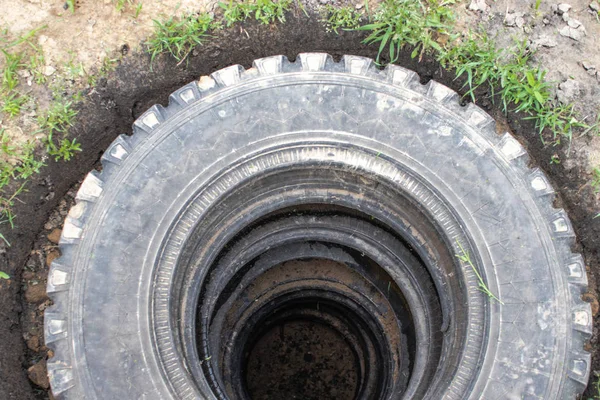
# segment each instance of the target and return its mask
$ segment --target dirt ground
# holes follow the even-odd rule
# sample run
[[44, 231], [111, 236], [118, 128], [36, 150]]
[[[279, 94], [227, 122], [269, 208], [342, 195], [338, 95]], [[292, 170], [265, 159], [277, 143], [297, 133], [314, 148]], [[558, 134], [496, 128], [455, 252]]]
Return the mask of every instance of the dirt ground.
[[[85, 91], [85, 102], [79, 106], [79, 117], [71, 131], [84, 150], [66, 165], [47, 160], [48, 166], [32, 182], [15, 207], [19, 225], [7, 235], [11, 248], [0, 242], [0, 270], [8, 272], [12, 279], [0, 282], [0, 399], [46, 399], [45, 359], [50, 355], [43, 342], [43, 311], [48, 304], [45, 289], [48, 264], [59, 255], [56, 245], [64, 217], [72, 204], [78, 183], [89, 170], [97, 167], [102, 152], [119, 133], [130, 133], [133, 120], [154, 103], [166, 104], [169, 94], [180, 86], [220, 68], [237, 63], [249, 67], [253, 59], [275, 54], [286, 54], [291, 60], [300, 52], [325, 50], [337, 58], [346, 53], [376, 57], [376, 49], [360, 44], [365, 35], [357, 32], [327, 33], [315, 16], [308, 19], [301, 13], [293, 12], [285, 25], [261, 26], [249, 23], [227, 30], [194, 52], [188, 63], [179, 64], [167, 58], [156, 61], [151, 70], [149, 56], [138, 50], [139, 44], [152, 30], [152, 19], [161, 14], [172, 14], [180, 2], [179, 10], [203, 11], [198, 2], [169, 0], [145, 2], [137, 19], [131, 6], [119, 13], [111, 1], [78, 1], [74, 15], [64, 8], [60, 1], [3, 0], [0, 27], [9, 27], [14, 34], [21, 34], [39, 26], [48, 25], [38, 36], [38, 44], [43, 47], [48, 65], [59, 71], [67, 62], [75, 60], [89, 70], [99, 67], [105, 57], [110, 57], [127, 45], [131, 50], [125, 54], [115, 72]], [[567, 16], [552, 2], [543, 2], [537, 12], [533, 8], [534, 1], [487, 0], [487, 8], [482, 5], [486, 2], [468, 0], [456, 6], [460, 19], [460, 26], [473, 28], [480, 25], [504, 46], [516, 39], [528, 39], [538, 50], [536, 58], [548, 71], [548, 77], [555, 82], [558, 96], [571, 99], [591, 124], [600, 109], [600, 23], [590, 9], [591, 0], [571, 0]], [[600, 210], [600, 197], [589, 184], [591, 167], [600, 166], [600, 137], [585, 136], [575, 138], [570, 146], [553, 146], [543, 144], [531, 122], [514, 113], [504, 116], [498, 104], [492, 104], [483, 92], [478, 94], [478, 103], [498, 119], [499, 131], [511, 131], [529, 151], [532, 165], [540, 167], [549, 175], [557, 192], [557, 205], [568, 210], [578, 236], [577, 250], [585, 256], [590, 282], [590, 293], [587, 297], [597, 314], [599, 308], [596, 296], [600, 273], [600, 218], [593, 218]], [[397, 63], [420, 73], [423, 83], [433, 78], [462, 93], [462, 82], [427, 57], [419, 63], [410, 57], [408, 50]], [[599, 322], [597, 317], [589, 348], [593, 353], [593, 371], [600, 371]], [[590, 387], [584, 399], [597, 394]], [[215, 3], [205, 3], [204, 9], [212, 10]], [[552, 156], [558, 157], [561, 163], [550, 163]]]

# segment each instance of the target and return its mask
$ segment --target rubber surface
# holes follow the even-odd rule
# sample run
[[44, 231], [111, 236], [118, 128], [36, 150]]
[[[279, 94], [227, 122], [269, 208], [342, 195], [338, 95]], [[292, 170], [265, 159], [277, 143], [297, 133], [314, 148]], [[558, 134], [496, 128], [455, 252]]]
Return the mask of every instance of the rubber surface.
[[[90, 172], [78, 194], [78, 204], [69, 212], [60, 241], [62, 257], [52, 264], [47, 289], [55, 304], [45, 311], [45, 342], [56, 354], [47, 362], [52, 390], [57, 399], [155, 399], [212, 397], [206, 387], [195, 388], [171, 345], [168, 297], [160, 292], [170, 284], [164, 257], [178, 257], [163, 243], [175, 243], [190, 222], [181, 215], [201, 216], [203, 210], [189, 205], [202, 188], [221, 196], [229, 181], [208, 189], [208, 182], [224, 175], [229, 165], [240, 164], [241, 179], [295, 159], [353, 166], [396, 183], [435, 215], [439, 223], [455, 218], [455, 237], [467, 243], [488, 286], [505, 304], [492, 301], [478, 292], [476, 278], [468, 266], [463, 266], [470, 297], [469, 340], [482, 350], [462, 358], [443, 398], [526, 399], [574, 398], [583, 391], [589, 379], [590, 355], [582, 349], [592, 330], [591, 309], [580, 297], [588, 285], [582, 257], [569, 251], [575, 236], [565, 211], [552, 208], [553, 191], [541, 170], [529, 169], [524, 149], [510, 134], [496, 135], [492, 118], [475, 106], [460, 107], [456, 93], [433, 81], [421, 86], [417, 74], [394, 65], [379, 71], [370, 59], [346, 55], [338, 64], [324, 53], [301, 54], [293, 64], [280, 56], [256, 60], [250, 71], [234, 65], [173, 92], [168, 107], [154, 106], [134, 123], [134, 136], [120, 136], [103, 155], [103, 173]], [[270, 152], [275, 155], [253, 164], [252, 160]]]

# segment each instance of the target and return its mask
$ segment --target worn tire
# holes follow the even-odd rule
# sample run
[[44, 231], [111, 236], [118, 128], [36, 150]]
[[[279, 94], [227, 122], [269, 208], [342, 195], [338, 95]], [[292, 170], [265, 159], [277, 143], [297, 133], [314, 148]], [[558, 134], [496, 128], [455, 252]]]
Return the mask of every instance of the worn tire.
[[[45, 340], [55, 355], [47, 362], [52, 391], [56, 399], [96, 399], [213, 398], [210, 386], [193, 381], [173, 340], [169, 298], [175, 259], [205, 210], [235, 184], [301, 159], [319, 166], [353, 169], [376, 181], [393, 182], [417, 207], [429, 213], [450, 251], [458, 252], [458, 240], [467, 246], [488, 288], [500, 298], [502, 304], [481, 294], [473, 269], [462, 263], [457, 271], [467, 292], [466, 320], [451, 322], [465, 328], [465, 351], [456, 361], [455, 373], [437, 393], [426, 395], [433, 398], [534, 399], [575, 399], [588, 384], [591, 356], [582, 349], [592, 330], [591, 308], [579, 298], [588, 285], [583, 259], [570, 251], [575, 236], [565, 211], [553, 208], [553, 189], [539, 169], [530, 169], [524, 149], [509, 133], [496, 134], [494, 120], [475, 105], [460, 106], [457, 94], [434, 80], [423, 86], [415, 73], [393, 65], [380, 71], [370, 59], [346, 55], [339, 63], [324, 53], [301, 54], [293, 64], [280, 55], [257, 60], [249, 71], [234, 65], [185, 86], [171, 95], [168, 107], [154, 106], [134, 122], [133, 136], [119, 136], [102, 157], [103, 172], [92, 171], [85, 179], [65, 223], [60, 243], [62, 257], [51, 265], [47, 288], [54, 304], [45, 311]], [[227, 170], [243, 163], [234, 174], [226, 175]], [[354, 198], [358, 208], [370, 208]]]

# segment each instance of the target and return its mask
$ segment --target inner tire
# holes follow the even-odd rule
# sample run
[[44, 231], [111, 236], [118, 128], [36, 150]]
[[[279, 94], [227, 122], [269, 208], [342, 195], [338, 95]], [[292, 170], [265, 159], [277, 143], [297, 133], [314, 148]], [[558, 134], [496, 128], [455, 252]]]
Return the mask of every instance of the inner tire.
[[[171, 95], [168, 107], [154, 106], [135, 122], [132, 136], [120, 136], [102, 156], [103, 173], [91, 172], [84, 181], [64, 225], [60, 245], [62, 257], [52, 264], [47, 287], [54, 304], [45, 311], [45, 343], [55, 351], [47, 366], [53, 394], [57, 399], [262, 399], [286, 397], [380, 399], [576, 398], [588, 383], [591, 356], [582, 349], [592, 332], [591, 309], [580, 297], [588, 286], [582, 257], [570, 252], [575, 233], [564, 211], [552, 207], [553, 190], [542, 171], [529, 168], [524, 148], [509, 134], [497, 135], [492, 118], [474, 105], [460, 106], [457, 94], [434, 80], [423, 86], [415, 73], [393, 65], [380, 71], [371, 59], [345, 55], [339, 63], [326, 54], [306, 53], [290, 63], [283, 55], [256, 60], [251, 70], [233, 65], [185, 86]], [[276, 327], [283, 347], [302, 353], [300, 358], [267, 346], [277, 338]], [[285, 368], [269, 368], [268, 354], [277, 354]], [[285, 327], [298, 339], [291, 343]]]

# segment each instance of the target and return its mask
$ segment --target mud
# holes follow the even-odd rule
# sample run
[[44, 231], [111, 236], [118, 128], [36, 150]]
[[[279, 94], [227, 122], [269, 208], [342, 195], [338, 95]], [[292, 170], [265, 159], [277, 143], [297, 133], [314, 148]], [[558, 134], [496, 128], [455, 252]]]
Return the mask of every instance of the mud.
[[286, 322], [272, 328], [260, 338], [248, 355], [246, 382], [251, 400], [292, 399], [318, 400], [320, 399], [345, 400], [354, 398], [357, 388], [358, 375], [357, 362], [351, 348], [335, 330], [312, 321], [299, 320]]
[[[339, 36], [326, 33], [317, 19], [289, 15], [286, 25], [260, 26], [249, 24], [225, 32], [220, 37], [194, 51], [189, 61], [178, 66], [176, 61], [169, 59], [156, 59], [151, 69], [149, 55], [130, 52], [123, 60], [113, 75], [100, 81], [98, 87], [85, 94], [87, 101], [79, 106], [79, 118], [71, 133], [82, 145], [83, 151], [67, 164], [48, 162], [48, 166], [31, 182], [15, 207], [17, 217], [15, 229], [5, 234], [12, 247], [0, 247], [0, 268], [11, 276], [11, 280], [0, 280], [0, 375], [0, 398], [21, 400], [47, 398], [46, 392], [28, 381], [27, 369], [33, 362], [23, 335], [25, 325], [20, 322], [27, 314], [30, 305], [24, 295], [29, 285], [28, 279], [20, 280], [28, 259], [39, 248], [32, 248], [36, 239], [52, 232], [43, 228], [66, 194], [90, 170], [98, 167], [98, 161], [104, 149], [121, 133], [130, 133], [132, 121], [154, 103], [166, 104], [169, 93], [200, 76], [209, 74], [217, 69], [236, 63], [249, 68], [253, 59], [281, 53], [293, 60], [299, 52], [316, 51], [328, 52], [338, 59], [342, 54], [353, 54], [376, 57], [376, 48], [368, 48], [361, 44], [362, 33], [344, 32]], [[600, 218], [592, 219], [598, 213], [591, 187], [587, 184], [589, 177], [586, 157], [571, 157], [568, 163], [552, 164], [548, 161], [556, 152], [562, 160], [568, 159], [564, 148], [543, 145], [531, 122], [523, 120], [522, 115], [510, 114], [504, 120], [498, 101], [495, 106], [480, 92], [481, 106], [493, 114], [503, 126], [508, 127], [529, 151], [532, 165], [538, 166], [548, 174], [557, 192], [557, 205], [567, 209], [578, 236], [578, 243], [574, 249], [583, 253], [588, 267], [591, 293], [595, 296], [597, 278], [600, 271], [599, 255], [600, 245]], [[452, 79], [453, 74], [442, 69], [433, 60], [423, 59], [420, 63], [410, 57], [410, 48], [402, 54], [398, 64], [419, 72], [423, 82], [434, 79], [460, 92], [463, 82]], [[593, 350], [593, 370], [600, 370], [600, 355], [598, 351], [598, 332], [600, 321], [596, 320], [591, 346]], [[584, 148], [589, 145], [584, 139], [573, 144]], [[43, 274], [35, 277], [45, 285]]]

